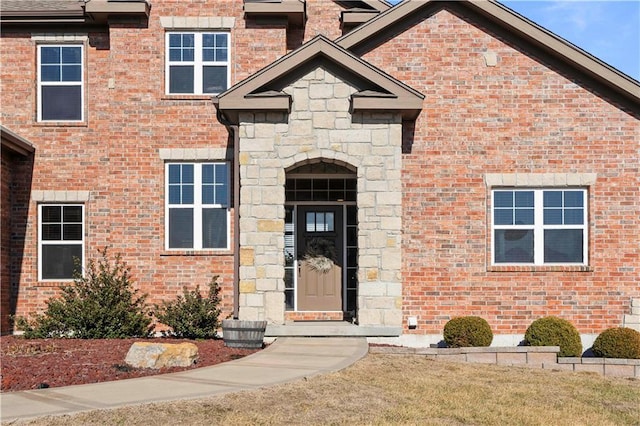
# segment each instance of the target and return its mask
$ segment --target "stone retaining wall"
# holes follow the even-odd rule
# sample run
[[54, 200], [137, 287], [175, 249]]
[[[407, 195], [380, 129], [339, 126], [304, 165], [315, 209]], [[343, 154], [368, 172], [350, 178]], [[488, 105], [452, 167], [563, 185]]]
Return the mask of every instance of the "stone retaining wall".
[[376, 354], [406, 354], [423, 355], [429, 358], [447, 361], [493, 364], [508, 366], [523, 366], [553, 370], [557, 370], [581, 372], [594, 372], [611, 377], [619, 377], [640, 378], [640, 359], [622, 359], [581, 357], [558, 357], [559, 347], [555, 346], [485, 347], [449, 348], [418, 348], [383, 346], [370, 346], [369, 352]]

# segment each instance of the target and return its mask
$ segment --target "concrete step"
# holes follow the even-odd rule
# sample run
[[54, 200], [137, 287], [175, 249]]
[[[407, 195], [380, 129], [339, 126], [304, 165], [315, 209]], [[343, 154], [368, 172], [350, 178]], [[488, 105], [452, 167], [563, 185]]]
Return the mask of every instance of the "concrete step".
[[296, 322], [288, 322], [283, 325], [278, 325], [268, 324], [265, 333], [265, 337], [281, 337], [286, 336], [309, 337], [394, 337], [402, 335], [402, 327], [378, 326], [362, 326], [356, 325], [343, 321], [298, 321]]

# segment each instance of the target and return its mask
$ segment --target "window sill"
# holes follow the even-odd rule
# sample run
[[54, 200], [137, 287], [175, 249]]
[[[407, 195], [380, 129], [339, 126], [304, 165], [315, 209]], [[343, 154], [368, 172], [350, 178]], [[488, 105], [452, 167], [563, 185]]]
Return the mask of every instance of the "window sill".
[[225, 249], [223, 250], [167, 250], [163, 251], [160, 255], [161, 257], [184, 256], [207, 256], [211, 257], [216, 256], [233, 256], [233, 251]]
[[88, 123], [85, 121], [80, 122], [72, 121], [42, 121], [40, 122], [35, 122], [33, 126], [40, 127], [88, 127]]
[[583, 265], [503, 265], [505, 266], [492, 265], [487, 268], [487, 272], [593, 272], [594, 270], [593, 266]]
[[35, 287], [45, 287], [43, 288], [50, 287], [55, 288], [63, 286], [67, 286], [73, 284], [75, 280], [73, 279], [66, 279], [52, 280], [46, 279], [48, 280], [39, 280], [35, 285]]
[[211, 101], [217, 94], [198, 95], [182, 94], [166, 94], [161, 97], [161, 100], [180, 101]]

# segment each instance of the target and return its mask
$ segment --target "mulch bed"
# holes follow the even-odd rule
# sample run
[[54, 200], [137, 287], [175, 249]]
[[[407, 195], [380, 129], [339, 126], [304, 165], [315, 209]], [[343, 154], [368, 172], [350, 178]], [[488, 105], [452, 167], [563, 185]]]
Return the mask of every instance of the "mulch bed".
[[[256, 349], [227, 348], [222, 340], [194, 340], [159, 338], [151, 339], [27, 339], [17, 336], [0, 336], [1, 378], [1, 391], [6, 392], [92, 383], [133, 378], [181, 371], [208, 366], [240, 358], [259, 350]], [[199, 356], [196, 364], [189, 367], [174, 367], [155, 370], [151, 369], [132, 368], [125, 364], [125, 356], [133, 342], [150, 342], [175, 343], [191, 342], [197, 345]]]

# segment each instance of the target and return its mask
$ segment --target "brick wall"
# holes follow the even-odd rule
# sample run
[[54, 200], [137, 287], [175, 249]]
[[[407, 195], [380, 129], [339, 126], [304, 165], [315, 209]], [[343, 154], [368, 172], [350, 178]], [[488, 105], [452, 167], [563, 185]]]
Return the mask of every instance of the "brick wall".
[[[415, 124], [414, 136], [405, 138], [403, 201], [404, 214], [403, 278], [405, 325], [407, 316], [418, 316], [419, 327], [406, 333], [440, 333], [447, 320], [457, 315], [479, 315], [487, 319], [496, 334], [521, 334], [534, 319], [547, 315], [557, 315], [571, 320], [582, 333], [597, 333], [608, 327], [620, 326], [624, 314], [629, 314], [630, 299], [639, 295], [638, 270], [640, 263], [640, 190], [638, 168], [640, 121], [635, 117], [554, 71], [541, 61], [529, 57], [471, 23], [444, 10], [364, 55], [365, 59], [426, 95], [423, 111]], [[580, 272], [569, 269], [490, 272], [489, 206], [490, 192], [484, 184], [485, 173], [597, 173], [597, 179], [589, 194], [590, 271]], [[486, 67], [483, 52], [494, 52], [498, 57], [497, 67]]]
[[[2, 122], [37, 146], [31, 189], [35, 191], [90, 191], [90, 198], [86, 205], [86, 257], [98, 257], [97, 249], [109, 246], [112, 253], [121, 253], [124, 261], [131, 267], [134, 280], [142, 291], [150, 294], [149, 302], [154, 303], [169, 299], [182, 292], [183, 286], [204, 288], [213, 275], [220, 275], [223, 291], [224, 317], [232, 309], [233, 250], [200, 254], [164, 251], [164, 162], [158, 154], [161, 148], [224, 148], [228, 145], [228, 132], [218, 121], [210, 96], [166, 96], [164, 86], [164, 67], [165, 45], [161, 16], [222, 16], [235, 18], [235, 27], [231, 29], [232, 85], [286, 53], [286, 33], [284, 27], [263, 27], [244, 20], [241, 1], [215, 1], [215, 7], [206, 2], [154, 1], [148, 27], [113, 22], [109, 30], [89, 32], [86, 48], [86, 87], [87, 123], [57, 125], [36, 123], [36, 45], [29, 32], [3, 32], [0, 46], [1, 66]], [[19, 276], [18, 313], [23, 314], [43, 309], [45, 300], [57, 293], [59, 282], [37, 282], [37, 203], [33, 200], [28, 206], [28, 225], [23, 260], [13, 266], [23, 271]]]

